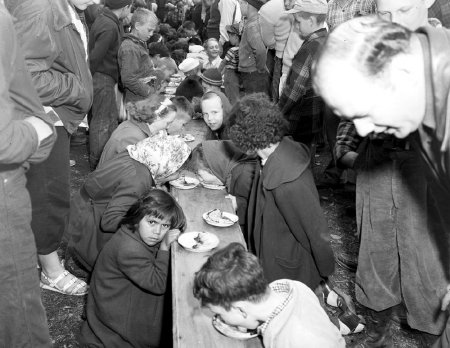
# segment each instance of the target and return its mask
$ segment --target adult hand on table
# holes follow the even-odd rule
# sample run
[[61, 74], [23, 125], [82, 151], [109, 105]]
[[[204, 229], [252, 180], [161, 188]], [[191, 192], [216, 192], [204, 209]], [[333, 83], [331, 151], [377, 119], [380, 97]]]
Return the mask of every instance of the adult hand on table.
[[167, 232], [161, 243], [160, 251], [161, 250], [169, 251], [167, 250], [169, 250], [172, 243], [177, 239], [180, 234], [181, 233], [179, 229], [172, 229]]

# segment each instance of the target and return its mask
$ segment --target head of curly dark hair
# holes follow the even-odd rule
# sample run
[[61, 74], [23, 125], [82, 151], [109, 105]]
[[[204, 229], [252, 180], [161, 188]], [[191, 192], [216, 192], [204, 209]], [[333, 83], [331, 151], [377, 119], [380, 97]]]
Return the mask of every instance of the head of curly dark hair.
[[244, 151], [251, 151], [265, 149], [271, 145], [280, 142], [287, 131], [287, 122], [278, 107], [272, 103], [264, 93], [254, 93], [244, 97], [237, 102], [231, 111], [228, 121], [230, 139], [240, 148]]

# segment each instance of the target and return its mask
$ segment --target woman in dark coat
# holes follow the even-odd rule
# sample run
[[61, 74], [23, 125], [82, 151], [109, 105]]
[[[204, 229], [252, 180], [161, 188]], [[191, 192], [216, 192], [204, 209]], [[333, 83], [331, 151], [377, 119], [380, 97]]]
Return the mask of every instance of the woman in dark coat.
[[265, 274], [269, 281], [286, 278], [303, 282], [314, 291], [320, 283], [334, 272], [334, 258], [330, 244], [327, 223], [323, 214], [309, 164], [310, 156], [306, 146], [295, 142], [289, 137], [285, 137], [286, 123], [281, 113], [267, 98], [264, 94], [252, 94], [241, 99], [233, 109], [229, 120], [232, 125], [229, 132], [231, 140], [244, 151], [255, 151], [261, 161], [257, 166], [248, 205], [250, 249], [260, 258]]
[[151, 138], [147, 138], [134, 145], [128, 146], [126, 151], [117, 155], [90, 174], [81, 188], [79, 195], [75, 196], [70, 213], [68, 235], [69, 233], [69, 249], [80, 262], [85, 266], [87, 270], [91, 271], [101, 249], [117, 230], [122, 219], [128, 210], [137, 200], [141, 195], [155, 185], [160, 185], [177, 177], [180, 168], [190, 155], [190, 149], [182, 139], [169, 136], [156, 136]]

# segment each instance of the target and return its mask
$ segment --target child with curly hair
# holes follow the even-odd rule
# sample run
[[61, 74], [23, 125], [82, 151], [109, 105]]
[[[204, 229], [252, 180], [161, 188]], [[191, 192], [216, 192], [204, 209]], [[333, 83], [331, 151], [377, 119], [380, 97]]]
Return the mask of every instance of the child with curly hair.
[[121, 226], [101, 252], [95, 265], [91, 281], [86, 313], [87, 320], [83, 324], [81, 330], [81, 340], [84, 345], [111, 347], [159, 347], [163, 319], [164, 297], [168, 278], [170, 247], [187, 223], [182, 209], [171, 195], [163, 190], [153, 189], [142, 196], [129, 210], [121, 222]]
[[248, 205], [248, 226], [250, 242], [249, 248], [260, 258], [264, 272], [269, 281], [286, 278], [300, 281], [308, 286], [314, 291], [334, 270], [334, 256], [330, 245], [328, 226], [321, 208], [310, 165], [310, 155], [306, 146], [286, 136], [286, 121], [276, 105], [270, 102], [265, 94], [259, 93], [246, 96], [237, 103], [231, 112], [228, 120], [230, 125], [229, 134], [230, 139], [245, 152], [256, 152], [261, 161], [257, 166]]

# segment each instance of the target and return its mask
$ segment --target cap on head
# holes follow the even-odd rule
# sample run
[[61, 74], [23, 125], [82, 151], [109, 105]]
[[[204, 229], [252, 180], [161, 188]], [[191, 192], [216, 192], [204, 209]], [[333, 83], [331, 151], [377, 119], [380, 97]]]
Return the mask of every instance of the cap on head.
[[240, 36], [241, 34], [239, 28], [240, 27], [239, 23], [236, 23], [232, 25], [226, 25], [226, 31], [229, 33], [234, 34]]
[[326, 0], [296, 0], [294, 5], [292, 9], [285, 12], [292, 14], [300, 12], [307, 12], [313, 14], [327, 14], [328, 10], [328, 5]]
[[194, 58], [188, 57], [179, 64], [179, 70], [180, 70], [184, 73], [186, 73], [194, 69], [200, 65], [198, 64], [200, 64], [198, 60]]
[[221, 87], [222, 83], [222, 76], [217, 68], [212, 68], [204, 71], [202, 75], [201, 74], [201, 79], [206, 83], [212, 85]]

